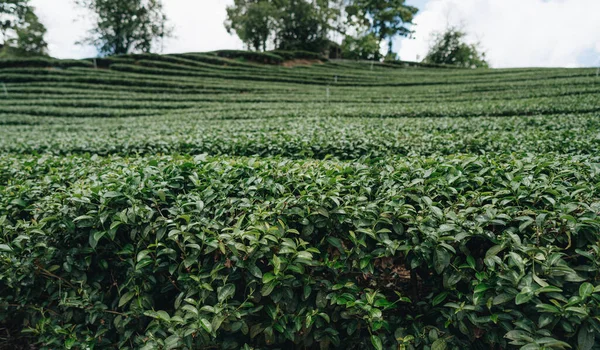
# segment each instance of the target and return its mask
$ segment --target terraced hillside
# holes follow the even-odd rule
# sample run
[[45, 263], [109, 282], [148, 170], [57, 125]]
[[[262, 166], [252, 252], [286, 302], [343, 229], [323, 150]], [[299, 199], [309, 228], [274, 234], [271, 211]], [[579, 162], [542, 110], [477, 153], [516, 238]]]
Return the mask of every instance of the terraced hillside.
[[223, 58], [213, 54], [179, 54], [171, 55], [135, 55], [84, 61], [33, 60], [0, 60], [0, 324], [0, 348], [34, 343], [38, 348], [209, 349], [266, 348], [431, 349], [597, 349], [600, 338], [600, 80], [593, 69], [535, 69], [467, 70], [339, 61], [287, 67]]

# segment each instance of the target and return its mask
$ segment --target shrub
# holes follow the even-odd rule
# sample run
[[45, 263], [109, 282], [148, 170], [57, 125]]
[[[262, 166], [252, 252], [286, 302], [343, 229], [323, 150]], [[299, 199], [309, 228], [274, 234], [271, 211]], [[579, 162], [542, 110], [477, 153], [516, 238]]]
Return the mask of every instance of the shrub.
[[218, 56], [214, 53], [186, 53], [182, 54], [177, 54], [173, 55], [173, 56], [206, 63], [215, 65], [224, 66], [233, 66], [253, 68], [262, 67], [259, 65], [254, 63], [242, 62], [235, 60]]
[[532, 157], [515, 160], [509, 156], [466, 156], [398, 161], [388, 159], [370, 167], [359, 163], [190, 157], [118, 158], [31, 156], [0, 161], [0, 211], [0, 323], [22, 329], [44, 348], [197, 348], [211, 346], [226, 348], [285, 346], [367, 348], [505, 348], [511, 345], [565, 349], [569, 343], [590, 350], [600, 329], [600, 304], [599, 269], [600, 207], [597, 168], [580, 157]]
[[242, 59], [254, 62], [266, 64], [281, 64], [284, 60], [282, 57], [276, 54], [267, 52], [254, 52], [250, 51], [230, 50], [222, 50], [220, 51], [215, 51], [215, 54], [220, 57], [223, 57], [233, 59]]
[[276, 51], [271, 51], [272, 53], [282, 57], [286, 60], [303, 59], [326, 61], [329, 60], [318, 53], [306, 51], [292, 51], [274, 50]]
[[386, 60], [385, 63], [388, 64], [397, 65], [407, 67], [411, 67], [434, 68], [443, 68], [460, 69], [465, 67], [456, 66], [454, 65], [440, 64], [420, 62], [409, 61], [397, 60], [393, 59], [395, 60]]
[[60, 60], [51, 58], [41, 57], [34, 57], [30, 58], [16, 58], [0, 59], [0, 68], [10, 68], [33, 67], [55, 67], [59, 68], [80, 67], [92, 67], [93, 65], [91, 62], [83, 60]]
[[89, 62], [93, 65], [94, 65], [94, 59], [96, 67], [105, 69], [110, 67], [111, 65], [116, 64], [125, 64], [129, 63], [130, 64], [135, 62], [136, 61], [132, 58], [127, 57], [123, 56], [116, 56], [112, 57], [89, 58], [85, 60]]

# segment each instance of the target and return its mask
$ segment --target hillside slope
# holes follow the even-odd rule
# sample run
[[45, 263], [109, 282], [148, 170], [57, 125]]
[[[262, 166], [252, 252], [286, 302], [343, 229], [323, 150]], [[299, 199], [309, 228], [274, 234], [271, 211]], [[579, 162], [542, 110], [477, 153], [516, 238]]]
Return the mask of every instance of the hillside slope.
[[597, 349], [600, 330], [600, 118], [600, 80], [593, 69], [518, 69], [484, 70], [443, 69], [338, 61], [301, 66], [264, 65], [205, 54], [137, 55], [82, 61], [42, 59], [0, 60], [0, 349], [32, 344], [42, 348], [196, 349], [200, 348], [493, 349]]
[[[547, 69], [459, 70], [408, 68], [379, 64], [335, 63], [291, 68], [245, 63], [209, 55], [182, 54], [165, 56], [151, 55], [126, 57], [98, 62], [109, 69], [92, 69], [92, 62], [41, 63], [51, 67], [2, 68], [0, 78], [7, 88], [0, 102], [0, 124], [5, 125], [0, 132], [0, 149], [15, 151], [50, 151], [60, 153], [153, 153], [157, 147], [163, 152], [203, 153], [237, 155], [277, 155], [321, 158], [329, 154], [349, 160], [363, 155], [455, 153], [502, 150], [545, 152], [557, 149], [557, 140], [568, 142], [569, 153], [597, 153], [595, 118], [600, 109], [600, 84], [592, 69]], [[382, 123], [387, 133], [379, 133]], [[472, 117], [481, 117], [473, 123]]]

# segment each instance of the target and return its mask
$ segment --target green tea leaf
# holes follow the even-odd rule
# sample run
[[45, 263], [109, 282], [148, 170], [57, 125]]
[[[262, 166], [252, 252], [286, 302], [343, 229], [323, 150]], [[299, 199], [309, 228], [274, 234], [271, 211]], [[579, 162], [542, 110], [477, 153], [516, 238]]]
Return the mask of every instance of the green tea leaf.
[[217, 291], [218, 298], [219, 302], [222, 302], [232, 297], [235, 293], [235, 285], [230, 283], [218, 288]]
[[442, 248], [438, 248], [435, 250], [434, 257], [434, 265], [435, 271], [439, 274], [441, 274], [444, 270], [450, 263], [450, 255], [449, 253], [446, 249]]
[[585, 298], [591, 296], [594, 292], [594, 286], [590, 283], [586, 282], [586, 283], [581, 284], [579, 288], [579, 295], [581, 298]]
[[448, 295], [448, 292], [443, 292], [439, 294], [432, 300], [432, 306], [435, 306], [441, 303], [445, 300]]
[[595, 343], [595, 332], [593, 331], [589, 331], [587, 327], [586, 326], [582, 326], [579, 331], [578, 334], [577, 339], [578, 349], [581, 350], [591, 350], [593, 347]]
[[135, 292], [127, 292], [121, 296], [119, 300], [118, 307], [121, 307], [125, 305], [135, 296]]
[[447, 349], [447, 345], [446, 341], [442, 338], [438, 338], [438, 339], [434, 341], [431, 347], [431, 350], [445, 350]]
[[371, 342], [373, 346], [376, 350], [381, 350], [383, 349], [383, 345], [381, 340], [378, 336], [374, 335], [372, 335], [371, 338]]

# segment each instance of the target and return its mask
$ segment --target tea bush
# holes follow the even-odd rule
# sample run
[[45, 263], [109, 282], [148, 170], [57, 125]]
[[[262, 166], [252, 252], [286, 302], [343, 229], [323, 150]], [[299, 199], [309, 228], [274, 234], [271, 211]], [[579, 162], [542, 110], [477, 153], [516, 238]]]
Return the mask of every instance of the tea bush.
[[54, 67], [58, 68], [81, 67], [91, 67], [92, 63], [87, 61], [79, 60], [60, 60], [51, 58], [41, 57], [33, 57], [31, 58], [4, 58], [0, 59], [0, 68], [34, 67]]
[[97, 60], [64, 67], [26, 60], [0, 67], [0, 336], [0, 348], [73, 349], [262, 349], [266, 348], [329, 349], [598, 349], [600, 286], [600, 116], [599, 81], [593, 69], [534, 69], [472, 70], [415, 68], [392, 64], [333, 61], [308, 66], [286, 67], [244, 62], [210, 53], [166, 55], [128, 55]]
[[322, 55], [314, 52], [298, 50], [294, 51], [275, 50], [270, 52], [282, 57], [287, 60], [301, 59], [318, 60], [323, 61], [327, 61], [328, 59]]
[[213, 52], [218, 56], [222, 57], [234, 59], [242, 59], [259, 63], [268, 64], [281, 64], [284, 60], [283, 58], [275, 53], [269, 52], [258, 52], [235, 50], [222, 50]]
[[505, 347], [509, 344], [565, 348], [569, 341], [585, 348], [594, 342], [600, 288], [589, 282], [598, 281], [600, 216], [600, 165], [581, 158], [458, 157], [389, 161], [368, 166], [357, 163], [215, 158], [60, 158], [43, 156], [3, 160], [1, 178], [9, 184], [2, 189], [2, 246], [3, 314], [26, 324], [25, 330], [49, 347], [71, 346], [166, 347], [220, 345], [227, 348], [281, 345], [362, 347], [371, 342], [377, 348], [432, 345], [454, 347]]

